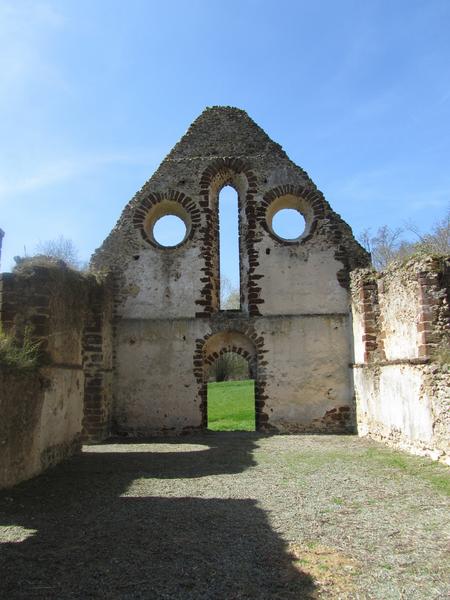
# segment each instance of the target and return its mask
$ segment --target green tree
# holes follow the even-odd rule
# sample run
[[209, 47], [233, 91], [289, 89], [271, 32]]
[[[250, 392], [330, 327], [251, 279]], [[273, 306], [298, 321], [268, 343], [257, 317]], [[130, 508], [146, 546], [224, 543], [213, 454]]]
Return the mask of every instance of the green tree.
[[232, 380], [246, 379], [250, 378], [248, 361], [240, 355], [234, 352], [226, 352], [220, 356], [210, 367], [210, 378], [218, 382]]

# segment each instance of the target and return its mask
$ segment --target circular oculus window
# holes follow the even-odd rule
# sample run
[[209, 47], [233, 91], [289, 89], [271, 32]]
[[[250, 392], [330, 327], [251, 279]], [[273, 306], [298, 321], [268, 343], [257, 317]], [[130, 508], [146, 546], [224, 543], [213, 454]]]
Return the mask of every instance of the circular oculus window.
[[175, 201], [169, 200], [163, 200], [152, 207], [149, 211], [144, 222], [144, 230], [146, 238], [155, 245], [164, 248], [174, 248], [186, 241], [191, 229], [191, 219], [189, 214], [181, 204]]
[[155, 223], [153, 227], [153, 237], [158, 244], [165, 247], [174, 247], [182, 243], [186, 236], [187, 229], [186, 225], [182, 219], [175, 215], [169, 214], [159, 218]]
[[308, 234], [313, 218], [313, 212], [310, 206], [300, 197], [292, 195], [286, 195], [275, 199], [268, 208], [266, 214], [266, 222], [269, 230], [272, 235], [281, 241], [295, 243], [299, 241]]
[[301, 213], [295, 209], [291, 208], [283, 208], [274, 214], [272, 221], [272, 228], [275, 234], [280, 238], [287, 241], [294, 241], [301, 237], [305, 231], [306, 225], [305, 219]]

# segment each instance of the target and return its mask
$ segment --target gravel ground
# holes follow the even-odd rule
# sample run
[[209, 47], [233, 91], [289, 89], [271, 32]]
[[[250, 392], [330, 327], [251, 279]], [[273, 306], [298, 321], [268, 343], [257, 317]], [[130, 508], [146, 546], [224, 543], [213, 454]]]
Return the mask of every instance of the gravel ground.
[[448, 471], [443, 465], [393, 452], [376, 443], [351, 436], [267, 436], [254, 433], [212, 433], [175, 439], [157, 439], [144, 443], [110, 443], [85, 447], [85, 452], [37, 478], [0, 494], [0, 599], [144, 598], [149, 599], [317, 599], [325, 598], [372, 599], [446, 599], [450, 588], [448, 577], [448, 498], [443, 492]]

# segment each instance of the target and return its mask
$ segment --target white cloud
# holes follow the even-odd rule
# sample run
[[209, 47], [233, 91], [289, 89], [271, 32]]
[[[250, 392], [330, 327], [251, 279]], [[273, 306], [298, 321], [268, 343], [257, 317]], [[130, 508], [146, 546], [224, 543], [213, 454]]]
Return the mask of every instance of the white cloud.
[[11, 199], [11, 196], [25, 192], [30, 192], [66, 181], [104, 166], [115, 164], [123, 164], [146, 165], [153, 166], [162, 155], [154, 151], [134, 150], [126, 153], [102, 152], [97, 154], [77, 156], [61, 159], [49, 159], [31, 172], [24, 175], [18, 172], [14, 173], [0, 173], [0, 199]]

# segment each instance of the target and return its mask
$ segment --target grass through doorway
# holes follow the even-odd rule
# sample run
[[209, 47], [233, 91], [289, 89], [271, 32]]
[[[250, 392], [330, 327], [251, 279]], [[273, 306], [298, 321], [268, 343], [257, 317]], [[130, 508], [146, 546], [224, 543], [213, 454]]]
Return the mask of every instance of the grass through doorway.
[[255, 409], [254, 380], [239, 380], [237, 381], [229, 381], [208, 383], [208, 400], [207, 404], [208, 410], [208, 429], [215, 431], [255, 431]]

